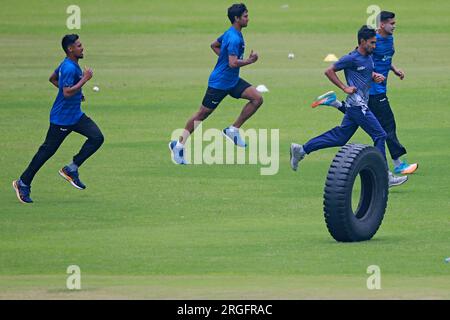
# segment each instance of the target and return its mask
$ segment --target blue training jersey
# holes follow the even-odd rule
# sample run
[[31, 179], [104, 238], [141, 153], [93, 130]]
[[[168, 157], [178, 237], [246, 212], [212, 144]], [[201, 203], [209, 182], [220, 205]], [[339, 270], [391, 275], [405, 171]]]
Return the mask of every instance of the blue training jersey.
[[393, 55], [395, 53], [393, 36], [391, 35], [384, 37], [378, 34], [377, 33], [376, 38], [377, 38], [376, 47], [373, 53], [373, 58], [375, 66], [374, 71], [381, 74], [385, 76], [386, 80], [381, 83], [377, 83], [373, 82], [370, 91], [370, 95], [374, 95], [388, 92], [387, 91], [387, 81], [389, 72], [391, 68]]
[[63, 92], [63, 87], [71, 87], [81, 80], [83, 73], [79, 65], [68, 58], [65, 58], [55, 71], [58, 76], [58, 82], [59, 90], [50, 113], [50, 123], [58, 125], [72, 125], [77, 123], [83, 114], [81, 110], [81, 105], [82, 93], [81, 89], [71, 97], [65, 99]]
[[216, 65], [209, 78], [208, 85], [209, 87], [222, 90], [228, 90], [236, 86], [239, 80], [239, 68], [231, 68], [229, 65], [229, 56], [232, 55], [237, 56], [238, 59], [243, 59], [245, 47], [244, 39], [242, 33], [231, 26], [224, 34], [216, 40], [221, 43], [220, 54]]
[[363, 55], [355, 49], [355, 50], [340, 58], [334, 65], [336, 71], [344, 70], [345, 76], [348, 86], [353, 86], [357, 88], [357, 92], [354, 93], [347, 96], [346, 103], [351, 106], [368, 106], [369, 92], [372, 81], [372, 73], [374, 68], [374, 64], [371, 55]]

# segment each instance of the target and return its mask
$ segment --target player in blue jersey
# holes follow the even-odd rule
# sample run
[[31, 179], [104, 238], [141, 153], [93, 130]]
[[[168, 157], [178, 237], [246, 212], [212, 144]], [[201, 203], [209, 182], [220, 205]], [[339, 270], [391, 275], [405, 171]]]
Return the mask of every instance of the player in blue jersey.
[[63, 36], [62, 47], [66, 54], [66, 57], [50, 77], [49, 81], [58, 89], [58, 93], [50, 113], [50, 125], [44, 142], [40, 147], [29, 165], [18, 180], [13, 181], [13, 187], [20, 202], [25, 203], [33, 202], [30, 196], [31, 190], [31, 183], [35, 175], [48, 159], [52, 157], [67, 136], [72, 132], [76, 132], [88, 138], [78, 154], [73, 157], [73, 161], [59, 170], [59, 174], [77, 189], [85, 189], [86, 187], [79, 178], [78, 169], [102, 144], [104, 140], [103, 134], [94, 121], [84, 114], [81, 109], [81, 103], [84, 99], [81, 88], [94, 76], [91, 68], [85, 68], [84, 73], [77, 62], [84, 57], [83, 53], [84, 49], [77, 34]]
[[[374, 64], [371, 55], [376, 45], [376, 35], [375, 30], [363, 25], [358, 32], [358, 46], [355, 50], [344, 56], [326, 70], [325, 73], [329, 80], [347, 94], [346, 104], [347, 109], [343, 119], [341, 125], [334, 128], [310, 140], [303, 145], [292, 143], [290, 149], [290, 164], [292, 169], [296, 171], [298, 167], [298, 163], [308, 154], [315, 151], [326, 148], [345, 145], [360, 126], [372, 139], [376, 148], [385, 156], [385, 149], [386, 133], [381, 126], [377, 119], [368, 107], [369, 94], [370, 86], [372, 81], [381, 82], [385, 80], [383, 75], [374, 72]], [[389, 186], [394, 186], [402, 184], [407, 181], [407, 176], [401, 177], [396, 177], [389, 171]], [[341, 82], [336, 73], [336, 71], [344, 70], [347, 85]]]
[[239, 147], [246, 147], [246, 144], [241, 137], [239, 133], [239, 129], [258, 109], [262, 105], [263, 101], [261, 94], [257, 91], [255, 87], [239, 77], [240, 68], [255, 63], [258, 59], [258, 54], [252, 51], [247, 59], [244, 59], [245, 42], [242, 33], [242, 29], [247, 27], [249, 19], [248, 15], [248, 11], [245, 5], [241, 3], [232, 5], [228, 10], [228, 17], [232, 25], [226, 32], [211, 44], [211, 48], [218, 57], [217, 63], [209, 78], [208, 87], [199, 110], [189, 119], [186, 125], [182, 136], [180, 136], [178, 141], [172, 141], [168, 144], [171, 151], [172, 160], [177, 164], [187, 164], [184, 155], [184, 145], [186, 141], [198, 125], [210, 115], [227, 95], [237, 99], [245, 99], [250, 101], [244, 107], [240, 115], [233, 124], [223, 130], [223, 134]]
[[[395, 52], [394, 45], [393, 34], [396, 22], [394, 13], [386, 11], [382, 11], [379, 16], [379, 27], [377, 31], [377, 44], [372, 56], [374, 61], [375, 68], [375, 72], [382, 74], [386, 79], [379, 83], [373, 82], [370, 89], [370, 95], [368, 105], [369, 108], [374, 114], [387, 134], [386, 142], [392, 159], [394, 164], [394, 173], [399, 174], [410, 174], [416, 171], [418, 167], [417, 163], [408, 164], [406, 160], [399, 159], [406, 154], [406, 150], [399, 140], [396, 133], [396, 122], [386, 94], [387, 90], [387, 80], [390, 70], [403, 81], [405, 76], [403, 72], [392, 64], [392, 59]], [[340, 111], [345, 113], [346, 109], [345, 105], [336, 100], [335, 92], [329, 92], [317, 98], [312, 107], [320, 105], [331, 105], [337, 107]]]

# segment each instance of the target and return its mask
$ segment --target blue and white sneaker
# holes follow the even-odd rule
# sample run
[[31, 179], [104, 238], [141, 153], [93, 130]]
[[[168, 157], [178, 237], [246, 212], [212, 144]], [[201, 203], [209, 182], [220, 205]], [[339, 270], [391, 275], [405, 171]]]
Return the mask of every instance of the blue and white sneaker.
[[59, 170], [59, 174], [66, 180], [74, 187], [77, 189], [82, 190], [86, 188], [86, 187], [81, 181], [79, 178], [78, 170], [73, 170], [75, 171], [70, 170], [68, 166], [66, 166]]
[[225, 137], [229, 139], [236, 145], [240, 147], [244, 147], [244, 148], [248, 145], [242, 139], [237, 128], [233, 129], [229, 127], [226, 128], [222, 130]]
[[184, 158], [184, 147], [180, 148], [175, 146], [178, 144], [176, 143], [178, 142], [174, 140], [169, 142], [169, 148], [171, 152], [172, 161], [176, 164], [182, 165], [186, 165], [188, 163], [187, 162]]
[[314, 102], [311, 105], [312, 108], [314, 108], [320, 105], [323, 105], [334, 106], [332, 103], [336, 101], [337, 99], [336, 93], [334, 91], [330, 91], [316, 98]]
[[14, 180], [12, 184], [13, 187], [16, 193], [16, 195], [18, 199], [21, 203], [33, 203], [32, 199], [30, 197], [31, 190], [31, 186], [26, 186], [20, 183], [19, 180]]

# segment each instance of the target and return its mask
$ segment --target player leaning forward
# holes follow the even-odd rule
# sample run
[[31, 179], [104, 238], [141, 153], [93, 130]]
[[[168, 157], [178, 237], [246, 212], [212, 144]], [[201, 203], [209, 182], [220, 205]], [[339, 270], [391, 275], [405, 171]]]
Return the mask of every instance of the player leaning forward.
[[244, 107], [240, 115], [233, 124], [223, 130], [223, 134], [235, 144], [240, 147], [246, 147], [245, 143], [242, 139], [239, 133], [239, 129], [258, 109], [262, 105], [263, 101], [261, 94], [257, 91], [255, 87], [239, 77], [239, 68], [252, 64], [258, 60], [258, 55], [252, 51], [247, 59], [244, 59], [245, 42], [242, 33], [242, 29], [246, 27], [249, 20], [248, 11], [245, 5], [241, 3], [232, 5], [228, 10], [228, 17], [232, 25], [226, 32], [211, 44], [211, 48], [218, 57], [217, 63], [209, 78], [208, 87], [199, 110], [190, 118], [186, 124], [183, 134], [178, 141], [171, 141], [169, 144], [173, 161], [178, 164], [188, 164], [184, 157], [184, 146], [189, 136], [201, 122], [207, 118], [227, 95], [237, 99], [245, 99], [250, 101]]
[[58, 88], [58, 93], [50, 113], [50, 125], [44, 142], [40, 147], [29, 165], [18, 180], [13, 181], [13, 187], [20, 202], [25, 203], [29, 203], [33, 202], [30, 197], [31, 187], [31, 183], [35, 175], [48, 159], [52, 157], [64, 140], [72, 131], [80, 134], [88, 138], [77, 155], [73, 156], [73, 161], [59, 170], [59, 174], [73, 186], [78, 189], [85, 189], [85, 185], [80, 181], [78, 173], [78, 167], [82, 165], [102, 144], [104, 140], [103, 134], [93, 120], [85, 115], [81, 110], [81, 103], [84, 99], [81, 88], [87, 82], [93, 77], [93, 70], [85, 68], [84, 74], [77, 62], [84, 57], [83, 53], [84, 49], [79, 39], [78, 35], [73, 34], [64, 36], [62, 40], [62, 47], [67, 56], [52, 74], [49, 80], [54, 86]]
[[[303, 145], [292, 143], [290, 150], [290, 163], [293, 170], [297, 170], [299, 161], [303, 159], [306, 155], [317, 150], [332, 147], [345, 145], [360, 126], [371, 137], [374, 142], [375, 147], [379, 149], [386, 161], [385, 144], [387, 135], [377, 119], [368, 107], [369, 93], [372, 80], [379, 83], [385, 80], [384, 76], [374, 72], [374, 63], [371, 55], [376, 45], [376, 31], [366, 26], [362, 26], [358, 33], [358, 47], [347, 55], [344, 56], [333, 65], [328, 68], [325, 72], [330, 81], [342, 90], [348, 95], [346, 101], [347, 109], [343, 119], [341, 125], [322, 134], [310, 140]], [[398, 177], [389, 172], [389, 186], [394, 186], [399, 185], [407, 181], [407, 176]], [[341, 82], [336, 73], [336, 71], [344, 70], [347, 85]]]

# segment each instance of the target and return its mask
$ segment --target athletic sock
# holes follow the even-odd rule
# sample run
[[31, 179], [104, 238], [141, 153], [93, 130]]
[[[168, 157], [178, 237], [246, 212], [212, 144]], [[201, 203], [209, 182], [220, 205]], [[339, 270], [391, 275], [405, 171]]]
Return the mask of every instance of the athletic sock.
[[181, 149], [179, 148], [184, 148], [184, 145], [179, 141], [178, 140], [175, 146], [175, 148]]
[[77, 165], [73, 162], [66, 167], [68, 167], [70, 171], [74, 171], [78, 170], [78, 165]]
[[340, 108], [342, 107], [342, 103], [338, 100], [336, 100], [330, 103], [330, 105], [334, 107], [339, 109]]
[[400, 158], [396, 159], [393, 159], [394, 166], [397, 167], [401, 165], [402, 164], [402, 160], [401, 162]]
[[303, 145], [300, 145], [299, 154], [300, 157], [304, 156], [305, 154], [306, 156], [306, 153], [303, 147]]
[[302, 144], [301, 146], [301, 150], [300, 151], [302, 155], [302, 156], [306, 155], [306, 151], [304, 149]]
[[237, 128], [231, 125], [232, 126], [229, 126], [230, 131], [233, 132], [238, 132], [239, 130], [239, 128]]

